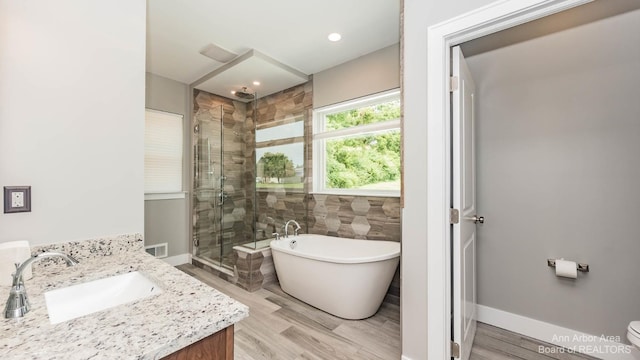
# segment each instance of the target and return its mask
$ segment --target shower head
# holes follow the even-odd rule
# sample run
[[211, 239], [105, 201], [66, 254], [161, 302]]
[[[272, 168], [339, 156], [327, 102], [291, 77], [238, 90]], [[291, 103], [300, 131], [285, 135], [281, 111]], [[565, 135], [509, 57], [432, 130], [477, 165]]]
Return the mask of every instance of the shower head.
[[244, 99], [254, 99], [255, 95], [255, 92], [253, 92], [249, 89], [246, 87], [242, 87], [242, 89], [240, 90], [238, 90], [233, 94], [237, 97]]

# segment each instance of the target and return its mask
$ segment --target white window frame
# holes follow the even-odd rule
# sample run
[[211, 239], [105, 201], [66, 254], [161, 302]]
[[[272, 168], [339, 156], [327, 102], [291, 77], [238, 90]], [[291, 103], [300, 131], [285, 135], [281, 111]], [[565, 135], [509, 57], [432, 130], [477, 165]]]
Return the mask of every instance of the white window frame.
[[[183, 189], [184, 185], [184, 178], [183, 174], [184, 162], [184, 115], [147, 108], [145, 108], [145, 129], [148, 121], [148, 115], [153, 113], [160, 114], [169, 118], [173, 121], [179, 122], [179, 126], [175, 127], [180, 129], [179, 137], [177, 135], [175, 139], [179, 139], [180, 155], [181, 161], [179, 167], [180, 181], [179, 188], [173, 189], [169, 189], [158, 191], [148, 191], [145, 184], [145, 200], [158, 200], [181, 199], [186, 197], [186, 193]], [[147, 154], [146, 139], [145, 141], [145, 159]], [[146, 162], [145, 164], [145, 170], [146, 168]]]
[[401, 121], [399, 118], [371, 124], [362, 125], [336, 130], [325, 130], [326, 116], [337, 112], [341, 112], [373, 105], [394, 100], [400, 100], [400, 89], [396, 89], [387, 91], [340, 103], [316, 109], [313, 112], [313, 193], [324, 194], [375, 196], [400, 197], [400, 189], [396, 190], [345, 189], [325, 188], [326, 172], [326, 150], [325, 141], [329, 139], [335, 139], [361, 135], [397, 129], [401, 130]]
[[[267, 128], [269, 128], [298, 123], [298, 122], [302, 123], [303, 129], [302, 135], [279, 138], [280, 139], [261, 141], [255, 143], [255, 150], [275, 147], [279, 145], [265, 145], [273, 141], [288, 141], [290, 142], [282, 145], [302, 144], [304, 153], [305, 142], [304, 138], [305, 134], [305, 127], [304, 118], [302, 115], [294, 117], [294, 121], [282, 124], [274, 125]], [[282, 189], [292, 193], [304, 193], [304, 179], [307, 174], [303, 174], [303, 189], [298, 189], [287, 187], [283, 183]], [[257, 186], [257, 183], [255, 189], [258, 192], [269, 192], [274, 190], [274, 188], [262, 188]], [[307, 165], [307, 158], [303, 156], [303, 169], [306, 169]], [[257, 137], [257, 131], [264, 129], [257, 128], [255, 132]], [[260, 159], [258, 159], [256, 154], [256, 166]], [[256, 177], [257, 175], [257, 166], [256, 168]]]

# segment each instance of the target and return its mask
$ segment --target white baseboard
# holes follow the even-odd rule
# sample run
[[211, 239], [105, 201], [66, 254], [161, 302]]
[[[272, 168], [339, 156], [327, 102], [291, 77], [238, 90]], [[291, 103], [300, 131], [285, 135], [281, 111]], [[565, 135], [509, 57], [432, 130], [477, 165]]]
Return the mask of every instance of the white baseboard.
[[[511, 313], [481, 305], [477, 305], [477, 320], [481, 322], [521, 334], [571, 350], [589, 355], [605, 360], [640, 360], [640, 351], [629, 345], [620, 343], [627, 340], [617, 338], [611, 339], [604, 335], [592, 335]], [[541, 348], [540, 353], [553, 350]]]
[[164, 258], [160, 259], [168, 263], [173, 266], [176, 266], [184, 264], [191, 263], [191, 254], [188, 253], [182, 254]]

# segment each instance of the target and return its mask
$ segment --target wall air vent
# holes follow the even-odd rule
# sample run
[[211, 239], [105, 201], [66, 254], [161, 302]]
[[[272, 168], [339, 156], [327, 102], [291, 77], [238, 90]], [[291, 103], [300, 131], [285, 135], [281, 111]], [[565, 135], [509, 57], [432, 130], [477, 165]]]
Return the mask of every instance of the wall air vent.
[[221, 63], [226, 63], [234, 59], [238, 55], [231, 52], [212, 43], [205, 46], [199, 53], [209, 58]]
[[150, 254], [156, 258], [166, 258], [168, 255], [168, 243], [164, 243], [160, 244], [156, 244], [147, 246], [145, 246], [145, 251]]

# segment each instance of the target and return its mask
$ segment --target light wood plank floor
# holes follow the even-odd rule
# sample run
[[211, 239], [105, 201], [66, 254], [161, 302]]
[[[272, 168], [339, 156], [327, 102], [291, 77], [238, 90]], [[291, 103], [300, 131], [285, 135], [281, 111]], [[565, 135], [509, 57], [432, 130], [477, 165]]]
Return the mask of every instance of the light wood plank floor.
[[[513, 359], [536, 360], [576, 360], [599, 359], [587, 355], [566, 353], [556, 346], [536, 340], [528, 337], [486, 324], [478, 323], [476, 335], [472, 349], [470, 360], [500, 360]], [[543, 352], [540, 351], [542, 346]]]
[[[396, 360], [401, 358], [400, 325], [400, 314], [398, 306], [385, 303], [374, 317], [359, 321], [346, 320], [333, 316], [308, 305], [284, 293], [276, 283], [252, 293], [246, 291], [190, 264], [177, 266], [177, 268], [239, 301], [250, 307], [250, 316], [235, 325], [235, 360], [316, 360], [320, 359], [331, 360], [341, 359], [348, 360]], [[538, 353], [539, 346], [554, 347], [548, 344], [486, 324], [478, 323], [478, 328], [471, 354], [470, 360], [501, 360], [510, 359], [533, 360], [579, 360], [596, 358], [565, 353], [543, 354]]]
[[250, 316], [235, 325], [235, 360], [260, 360], [264, 359], [291, 360], [338, 360], [380, 360], [401, 359], [400, 343], [399, 306], [384, 303], [377, 314], [370, 318], [359, 321], [346, 320], [331, 315], [310, 306], [284, 293], [277, 284], [250, 293], [207, 272], [190, 264], [178, 265], [179, 269], [250, 307]]

